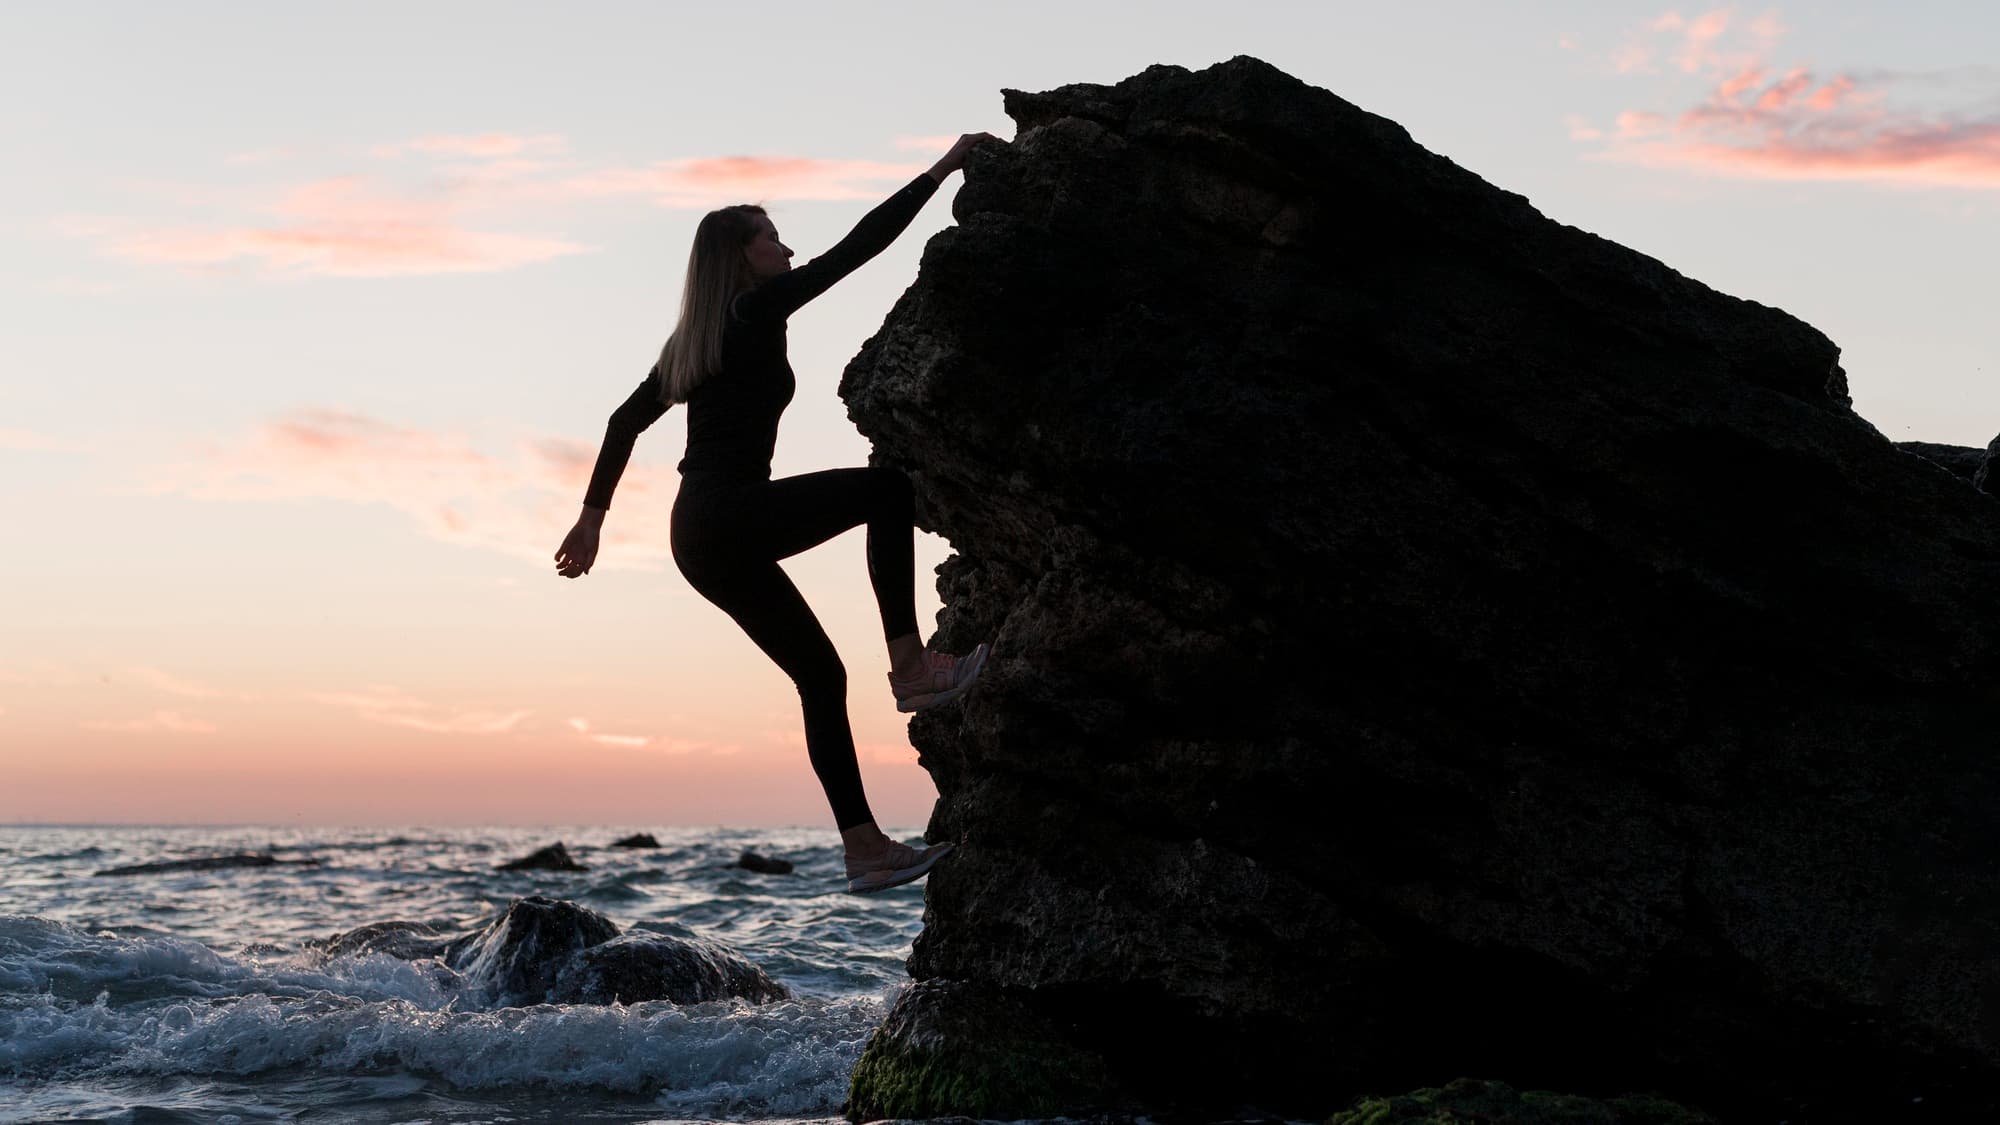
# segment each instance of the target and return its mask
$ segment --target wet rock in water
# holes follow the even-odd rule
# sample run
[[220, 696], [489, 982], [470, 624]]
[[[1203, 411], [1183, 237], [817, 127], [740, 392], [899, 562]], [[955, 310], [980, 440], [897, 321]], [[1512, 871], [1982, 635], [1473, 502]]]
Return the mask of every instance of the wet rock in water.
[[739, 997], [756, 1003], [787, 998], [789, 992], [746, 959], [714, 943], [649, 932], [631, 932], [580, 951], [556, 981], [547, 998], [554, 1002], [608, 1004], [614, 1001], [627, 1004], [663, 999], [683, 1004]]
[[599, 912], [567, 901], [532, 895], [515, 901], [481, 930], [452, 940], [441, 955], [445, 964], [463, 974], [466, 988], [486, 1003], [517, 1006], [548, 1002], [602, 1004], [664, 999], [683, 1004], [738, 996], [755, 1002], [786, 998], [787, 991], [746, 958], [716, 943], [647, 932], [620, 935], [617, 925]]
[[1461, 1125], [1466, 1122], [1489, 1122], [1498, 1125], [1720, 1125], [1715, 1117], [1651, 1095], [1630, 1095], [1602, 1100], [1542, 1091], [1519, 1092], [1500, 1082], [1460, 1079], [1440, 1088], [1428, 1088], [1393, 1097], [1369, 1097], [1327, 1119], [1324, 1125]]
[[1894, 444], [1903, 451], [1930, 461], [1970, 484], [1976, 484], [1979, 471], [1985, 463], [1989, 454], [1985, 449], [1915, 441], [1903, 441]]
[[281, 860], [266, 854], [236, 854], [120, 866], [96, 871], [94, 876], [114, 876], [189, 871], [201, 871], [240, 867], [266, 867], [280, 865], [314, 866], [321, 862], [316, 858]]
[[443, 957], [454, 936], [451, 931], [431, 923], [397, 920], [370, 923], [322, 940], [307, 940], [304, 944], [319, 951], [324, 958], [380, 953], [407, 960], [429, 957]]
[[788, 874], [794, 871], [794, 864], [786, 860], [766, 857], [754, 852], [745, 850], [733, 866], [765, 874]]
[[609, 845], [613, 847], [636, 848], [657, 848], [661, 846], [653, 835], [646, 833], [638, 833], [622, 838]]
[[589, 869], [571, 858], [561, 841], [554, 844], [541, 848], [524, 857], [497, 866], [501, 870], [544, 870], [581, 871]]
[[495, 1004], [522, 1005], [541, 1002], [575, 953], [618, 936], [618, 927], [599, 912], [568, 902], [537, 895], [518, 899], [471, 942], [459, 948], [449, 965], [466, 975], [468, 986]]
[[[967, 842], [929, 877], [912, 977], [986, 985], [1072, 1019], [1064, 1032], [1149, 1104], [1241, 1104], [1319, 1118], [1361, 1095], [1459, 1073], [1584, 1094], [1647, 1089], [1730, 1120], [1898, 1119], [1915, 1092], [1941, 1120], [2000, 1120], [2000, 781], [2000, 503], [1897, 447], [1853, 411], [1835, 342], [1785, 311], [1718, 292], [1657, 260], [1561, 222], [1416, 143], [1402, 127], [1246, 56], [1197, 71], [1159, 65], [1120, 83], [1003, 94], [1017, 137], [970, 152], [949, 227], [924, 246], [920, 273], [844, 372], [840, 391], [879, 464], [912, 477], [920, 525], [954, 545], [939, 573], [939, 648], [1001, 642], [964, 700], [914, 716], [909, 733], [942, 796], [925, 835]], [[915, 1023], [953, 1035], [949, 993]]]

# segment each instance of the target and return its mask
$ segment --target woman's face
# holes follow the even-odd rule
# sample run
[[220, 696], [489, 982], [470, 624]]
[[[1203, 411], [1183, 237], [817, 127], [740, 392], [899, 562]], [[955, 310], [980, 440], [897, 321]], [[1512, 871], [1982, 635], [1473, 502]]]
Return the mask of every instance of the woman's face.
[[766, 215], [753, 215], [760, 230], [745, 248], [754, 275], [760, 279], [771, 277], [788, 271], [792, 251], [782, 243], [774, 225]]

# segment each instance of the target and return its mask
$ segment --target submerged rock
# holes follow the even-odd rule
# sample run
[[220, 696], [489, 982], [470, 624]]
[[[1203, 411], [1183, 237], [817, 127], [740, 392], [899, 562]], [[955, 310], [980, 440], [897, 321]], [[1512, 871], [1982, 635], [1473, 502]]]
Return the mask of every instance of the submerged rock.
[[638, 833], [620, 839], [609, 845], [614, 847], [637, 848], [657, 848], [661, 846], [653, 835], [646, 833]]
[[[995, 645], [982, 681], [961, 703], [915, 716], [910, 734], [942, 795], [926, 835], [962, 844], [930, 877], [913, 977], [986, 986], [1074, 1020], [1069, 1037], [1147, 1104], [1258, 1104], [1321, 1117], [1363, 1094], [1457, 1072], [1588, 1094], [1645, 1088], [1735, 1120], [1897, 1114], [1914, 1094], [1969, 1121], [2000, 1111], [2000, 883], [1990, 875], [2000, 840], [2000, 505], [1894, 445], [1852, 411], [1835, 343], [1786, 312], [1717, 292], [1654, 259], [1563, 223], [1415, 143], [1401, 127], [1245, 56], [1196, 72], [1159, 65], [1116, 85], [1003, 92], [1017, 138], [971, 152], [950, 227], [925, 246], [920, 275], [844, 373], [840, 390], [875, 456], [913, 477], [920, 523], [957, 549], [940, 569], [940, 646]], [[968, 1058], [945, 992], [907, 1034]]]
[[239, 867], [265, 867], [277, 865], [318, 865], [321, 861], [315, 857], [290, 860], [277, 859], [267, 854], [236, 854], [235, 855], [204, 857], [121, 866], [95, 871], [94, 876], [116, 876], [187, 871], [200, 871]]
[[788, 874], [794, 871], [793, 863], [786, 860], [766, 857], [754, 852], [745, 850], [733, 866], [765, 874]]
[[544, 870], [581, 871], [589, 869], [571, 858], [561, 841], [535, 851], [524, 857], [498, 865], [499, 870]]

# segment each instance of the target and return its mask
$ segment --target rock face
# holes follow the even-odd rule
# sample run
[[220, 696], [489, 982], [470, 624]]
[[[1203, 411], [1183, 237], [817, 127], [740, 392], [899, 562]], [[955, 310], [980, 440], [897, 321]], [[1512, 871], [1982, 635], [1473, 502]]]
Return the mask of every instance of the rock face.
[[[840, 389], [876, 457], [914, 478], [920, 523], [956, 547], [940, 571], [942, 645], [994, 644], [984, 679], [962, 703], [916, 716], [911, 735], [942, 793], [928, 835], [962, 845], [931, 877], [911, 975], [1026, 1004], [1148, 1104], [1243, 1102], [1310, 1115], [1469, 1074], [1592, 1097], [1655, 1093], [1731, 1120], [1820, 1119], [1994, 1110], [2000, 1050], [2000, 506], [1895, 445], [1852, 412], [1835, 344], [1785, 312], [1711, 290], [1658, 261], [1557, 221], [1414, 142], [1398, 125], [1242, 56], [1196, 73], [1161, 65], [1118, 84], [1003, 94], [1018, 137], [972, 152], [948, 228], [926, 246], [919, 277], [845, 371]], [[923, 1045], [883, 1066], [880, 1035], [857, 1073], [853, 1105], [867, 1106], [929, 1058], [977, 1059], [936, 1012], [895, 1041]], [[947, 1097], [900, 1113], [960, 1113]]]

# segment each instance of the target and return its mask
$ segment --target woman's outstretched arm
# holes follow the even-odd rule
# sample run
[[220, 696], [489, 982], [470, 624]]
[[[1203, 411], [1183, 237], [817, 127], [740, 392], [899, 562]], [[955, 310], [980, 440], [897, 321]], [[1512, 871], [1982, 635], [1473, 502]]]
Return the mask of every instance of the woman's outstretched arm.
[[615, 488], [629, 462], [637, 437], [665, 413], [666, 407], [659, 399], [659, 385], [655, 372], [651, 371], [624, 402], [611, 413], [579, 518], [554, 556], [560, 574], [573, 578], [589, 572], [597, 552], [599, 531]]
[[783, 319], [880, 252], [901, 235], [948, 174], [964, 166], [965, 153], [982, 141], [998, 139], [986, 133], [966, 134], [928, 171], [919, 175], [865, 215], [848, 235], [827, 251], [803, 265], [767, 279], [740, 295], [735, 304], [736, 314], [746, 320]]

